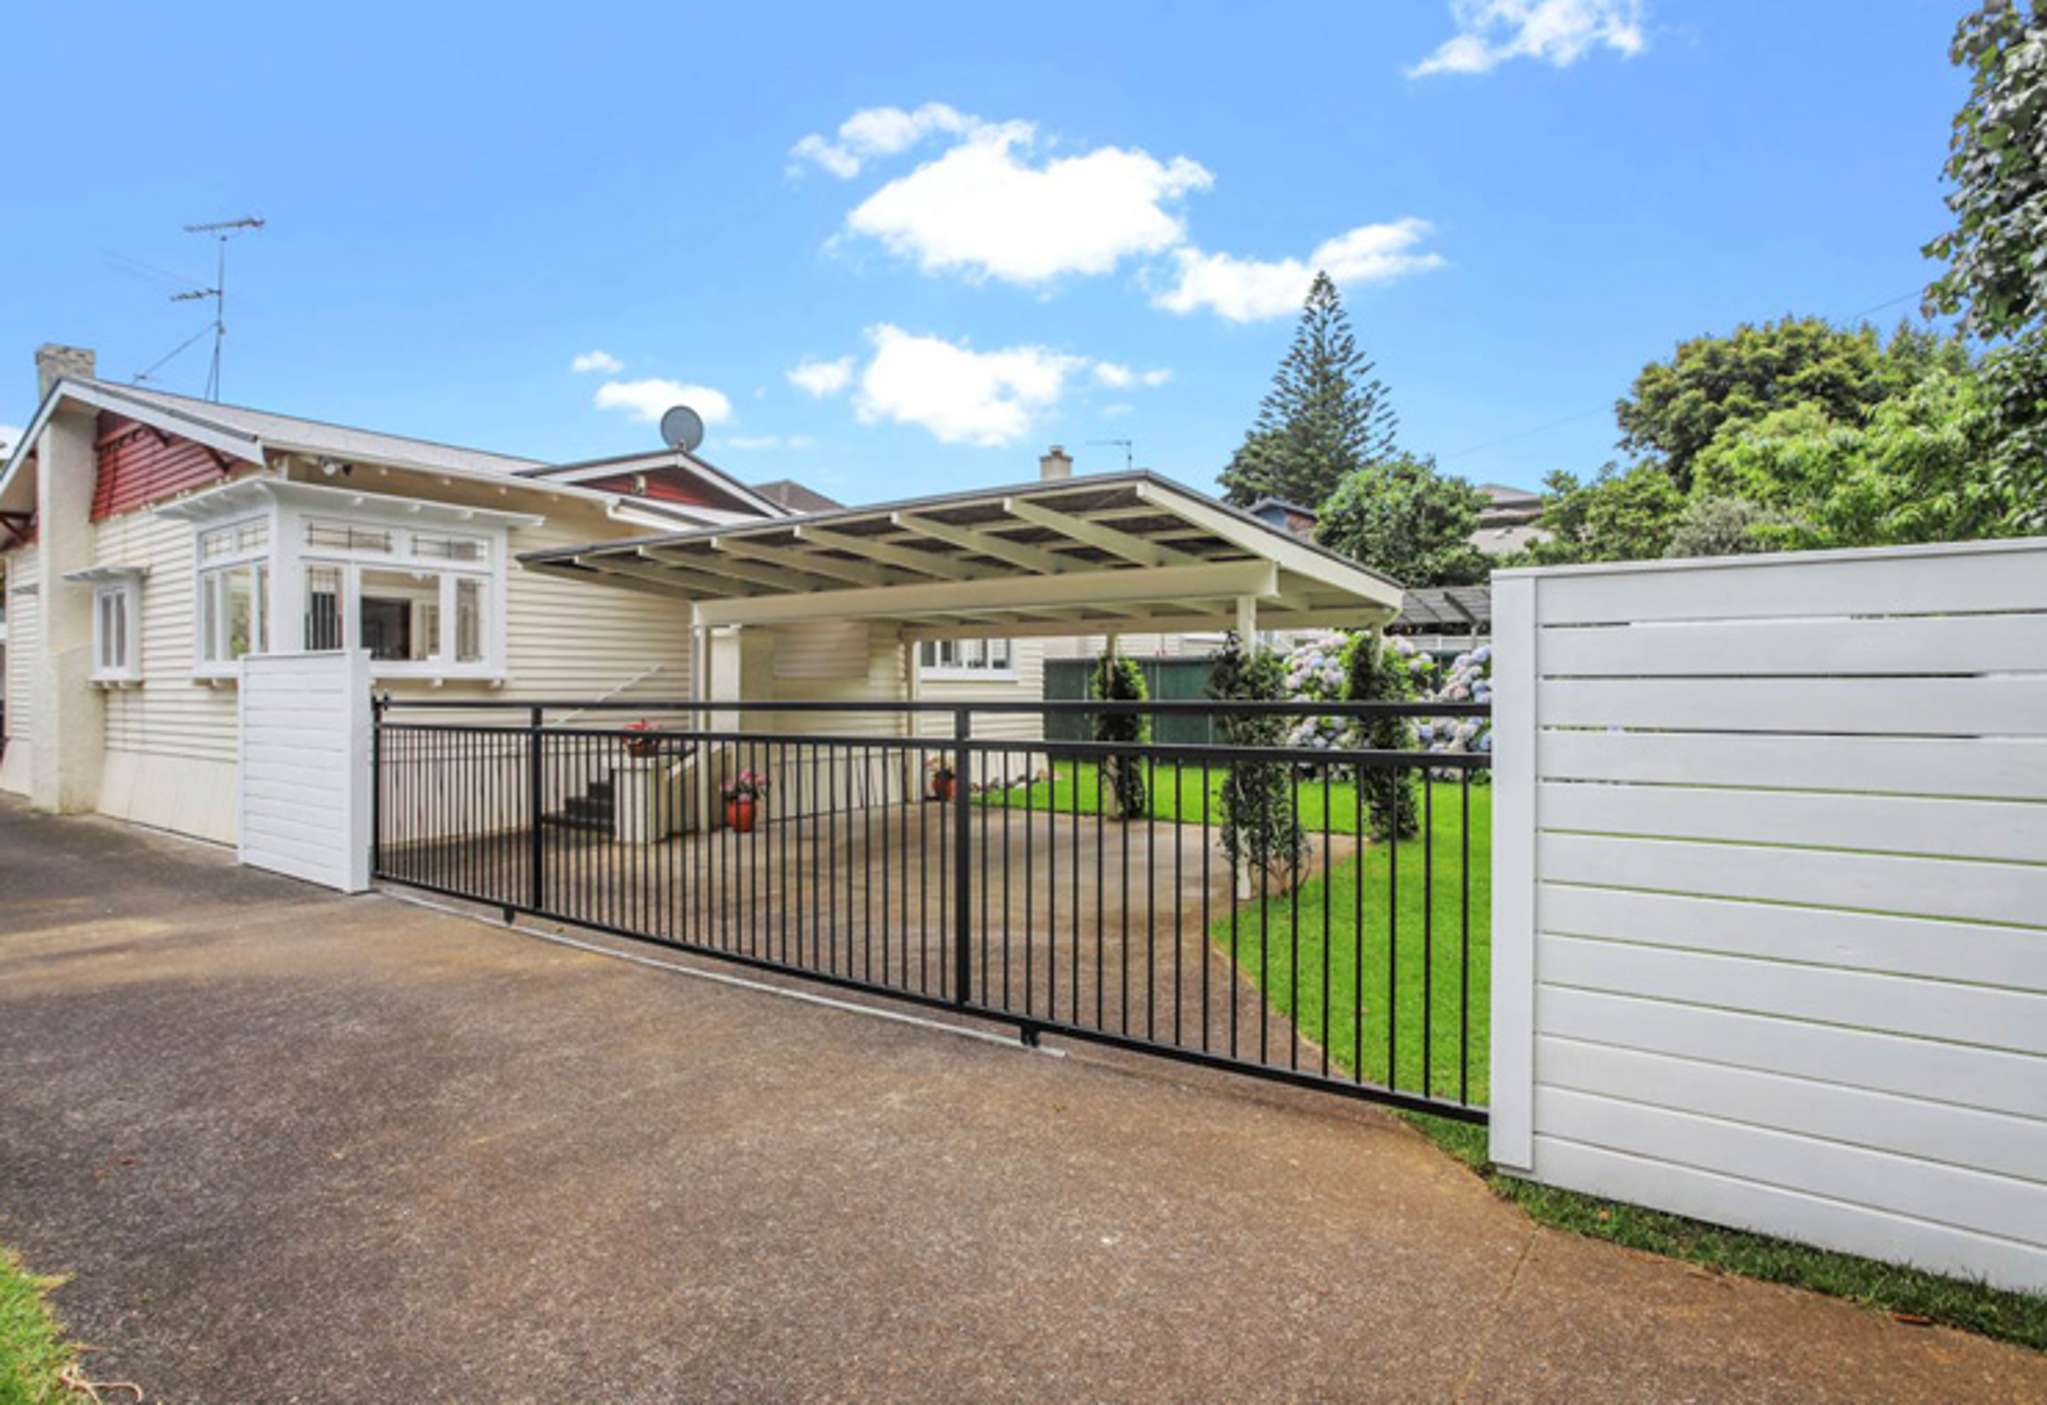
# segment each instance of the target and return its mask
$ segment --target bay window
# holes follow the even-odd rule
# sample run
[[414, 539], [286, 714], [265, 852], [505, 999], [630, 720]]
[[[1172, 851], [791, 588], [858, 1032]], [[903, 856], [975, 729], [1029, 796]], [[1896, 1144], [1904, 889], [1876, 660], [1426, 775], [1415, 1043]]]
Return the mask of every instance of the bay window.
[[245, 653], [368, 649], [378, 678], [494, 678], [502, 675], [504, 654], [503, 607], [509, 526], [537, 524], [535, 516], [269, 479], [245, 479], [160, 509], [160, 513], [193, 521], [195, 562], [194, 669], [202, 677], [233, 677]]
[[949, 679], [966, 679], [1014, 676], [1012, 641], [1004, 638], [986, 640], [952, 639], [926, 641], [921, 645], [920, 671], [926, 678]]

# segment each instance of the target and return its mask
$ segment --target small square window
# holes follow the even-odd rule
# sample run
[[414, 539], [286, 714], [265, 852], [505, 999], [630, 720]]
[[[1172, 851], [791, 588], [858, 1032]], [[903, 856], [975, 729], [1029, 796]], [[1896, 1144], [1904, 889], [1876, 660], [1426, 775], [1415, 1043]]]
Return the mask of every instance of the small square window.
[[95, 586], [93, 626], [93, 678], [97, 681], [133, 681], [140, 677], [139, 583], [134, 577], [100, 583]]

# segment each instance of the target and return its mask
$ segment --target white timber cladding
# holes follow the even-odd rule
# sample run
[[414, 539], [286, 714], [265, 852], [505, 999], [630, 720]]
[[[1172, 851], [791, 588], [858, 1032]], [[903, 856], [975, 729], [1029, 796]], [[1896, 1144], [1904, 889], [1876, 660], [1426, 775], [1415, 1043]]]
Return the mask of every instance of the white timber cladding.
[[30, 753], [28, 743], [33, 714], [30, 672], [40, 636], [40, 592], [38, 582], [37, 552], [33, 546], [14, 550], [5, 556], [5, 604], [8, 630], [4, 666], [5, 734], [11, 742], [0, 756], [0, 789], [23, 794], [28, 793]]
[[2047, 540], [1495, 575], [1496, 719], [1493, 1156], [1538, 1180], [2014, 1288], [2047, 1290]]
[[367, 650], [251, 655], [241, 659], [238, 699], [241, 763], [238, 791], [238, 856], [241, 862], [353, 894], [367, 890], [370, 825], [370, 658]]

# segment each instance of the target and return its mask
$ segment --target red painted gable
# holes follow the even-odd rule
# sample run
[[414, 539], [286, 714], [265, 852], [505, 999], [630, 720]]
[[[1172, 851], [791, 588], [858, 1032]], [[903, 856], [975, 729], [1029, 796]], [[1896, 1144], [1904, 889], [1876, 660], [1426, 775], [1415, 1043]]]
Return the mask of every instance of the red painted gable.
[[672, 468], [661, 468], [641, 473], [624, 473], [584, 481], [580, 486], [600, 491], [639, 496], [653, 500], [692, 506], [727, 506], [720, 495], [714, 496], [692, 477]]
[[218, 482], [223, 475], [222, 465], [211, 450], [196, 442], [160, 432], [153, 427], [104, 411], [98, 418], [96, 446], [96, 477], [90, 517], [95, 522], [141, 508], [187, 490]]

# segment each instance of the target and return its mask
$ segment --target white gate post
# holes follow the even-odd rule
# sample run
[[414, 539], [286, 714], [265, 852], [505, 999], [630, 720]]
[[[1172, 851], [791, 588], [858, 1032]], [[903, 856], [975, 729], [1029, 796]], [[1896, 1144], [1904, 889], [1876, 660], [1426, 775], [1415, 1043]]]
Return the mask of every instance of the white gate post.
[[1536, 789], [1537, 703], [1537, 578], [1520, 572], [1498, 572], [1492, 576], [1493, 647], [1493, 748], [1490, 1108], [1490, 1160], [1506, 1169], [1531, 1171], [1534, 1071]]

